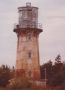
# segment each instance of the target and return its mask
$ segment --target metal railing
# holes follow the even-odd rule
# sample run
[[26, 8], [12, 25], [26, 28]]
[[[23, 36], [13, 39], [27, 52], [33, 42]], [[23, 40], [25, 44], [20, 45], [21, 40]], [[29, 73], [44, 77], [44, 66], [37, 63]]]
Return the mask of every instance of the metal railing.
[[25, 24], [20, 24], [22, 25], [16, 24], [14, 24], [14, 29], [23, 28], [33, 28], [42, 29], [42, 24], [38, 23], [34, 24], [33, 22], [33, 24], [29, 23], [31, 24], [27, 23]]

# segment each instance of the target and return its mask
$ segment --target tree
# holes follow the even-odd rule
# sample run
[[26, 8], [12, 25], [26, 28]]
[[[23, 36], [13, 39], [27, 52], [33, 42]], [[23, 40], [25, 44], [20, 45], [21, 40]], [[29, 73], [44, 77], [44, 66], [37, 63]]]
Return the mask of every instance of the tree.
[[55, 59], [55, 63], [57, 64], [61, 63], [61, 57], [59, 53]]
[[6, 65], [2, 65], [0, 68], [0, 86], [6, 86], [9, 82], [9, 81], [12, 77], [12, 73], [10, 68]]
[[41, 66], [41, 75], [42, 79], [45, 79], [45, 69], [46, 67], [46, 71], [47, 83], [48, 85], [56, 87], [54, 86], [62, 86], [62, 88], [65, 84], [65, 64], [60, 61], [62, 60], [60, 55], [58, 54], [56, 58], [55, 59], [55, 63], [53, 65], [51, 61], [50, 61], [46, 63]]

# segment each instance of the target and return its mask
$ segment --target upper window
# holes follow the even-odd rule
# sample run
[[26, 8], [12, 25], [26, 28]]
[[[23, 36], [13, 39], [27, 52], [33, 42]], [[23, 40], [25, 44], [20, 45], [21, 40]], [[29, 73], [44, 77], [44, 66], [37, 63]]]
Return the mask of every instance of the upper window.
[[31, 35], [30, 32], [27, 36], [27, 40], [31, 40]]

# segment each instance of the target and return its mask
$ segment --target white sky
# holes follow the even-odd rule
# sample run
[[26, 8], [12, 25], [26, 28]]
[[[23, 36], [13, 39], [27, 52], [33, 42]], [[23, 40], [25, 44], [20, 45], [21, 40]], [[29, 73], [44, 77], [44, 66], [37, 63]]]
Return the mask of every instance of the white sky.
[[59, 54], [61, 55], [63, 62], [65, 59], [65, 0], [0, 0], [0, 65], [5, 64], [11, 65], [9, 66], [15, 65], [16, 57], [16, 51], [17, 39], [16, 35], [13, 31], [14, 26], [15, 25], [13, 24], [18, 22], [18, 12], [17, 8], [20, 6], [25, 6], [26, 2], [31, 2], [33, 6], [35, 6], [39, 7], [39, 22], [42, 23], [43, 29], [43, 33], [40, 34], [39, 42], [40, 56], [40, 62], [42, 65], [45, 61], [46, 62], [51, 59], [53, 62], [58, 53]]

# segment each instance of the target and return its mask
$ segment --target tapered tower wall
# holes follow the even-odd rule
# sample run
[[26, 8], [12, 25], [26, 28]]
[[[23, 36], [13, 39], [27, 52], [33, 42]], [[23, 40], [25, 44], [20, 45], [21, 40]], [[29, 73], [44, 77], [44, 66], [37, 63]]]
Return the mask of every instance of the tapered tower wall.
[[[40, 63], [39, 56], [39, 45], [38, 41], [39, 37], [39, 33], [42, 32], [42, 29], [38, 28], [38, 23], [37, 25], [38, 19], [38, 9], [37, 7], [33, 7], [27, 4], [26, 7], [21, 7], [17, 8], [19, 9], [19, 13], [20, 15], [21, 12], [22, 14], [21, 16], [19, 15], [19, 22], [19, 26], [18, 24], [14, 30], [15, 33], [16, 31], [17, 35], [17, 39], [18, 37], [17, 44], [17, 51], [16, 66], [16, 70], [17, 76], [22, 76], [20, 77], [24, 76], [30, 79], [40, 79], [40, 65], [39, 61]], [[24, 18], [24, 13], [26, 13], [26, 18]], [[30, 17], [29, 18], [29, 13], [30, 14]], [[32, 14], [34, 15], [32, 17]], [[32, 13], [31, 15], [30, 13]], [[25, 24], [24, 22], [25, 20]], [[29, 22], [31, 23], [28, 23]]]

